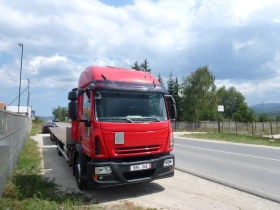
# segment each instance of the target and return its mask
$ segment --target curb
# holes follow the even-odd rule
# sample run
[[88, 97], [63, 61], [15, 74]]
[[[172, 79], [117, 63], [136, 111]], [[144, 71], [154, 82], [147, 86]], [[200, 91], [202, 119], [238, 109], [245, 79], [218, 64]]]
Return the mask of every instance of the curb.
[[176, 170], [187, 173], [194, 176], [205, 179], [206, 180], [214, 182], [231, 188], [242, 191], [243, 192], [269, 200], [275, 202], [280, 203], [280, 197], [276, 197], [275, 195], [252, 189], [241, 186], [237, 184], [231, 183], [224, 180], [217, 179], [213, 177], [202, 174], [188, 170], [180, 168], [181, 167], [175, 167]]

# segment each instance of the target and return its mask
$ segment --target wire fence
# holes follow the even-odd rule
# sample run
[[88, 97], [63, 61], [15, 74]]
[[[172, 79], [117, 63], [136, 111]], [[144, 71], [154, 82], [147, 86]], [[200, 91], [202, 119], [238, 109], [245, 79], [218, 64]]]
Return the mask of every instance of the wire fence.
[[248, 123], [238, 122], [227, 120], [228, 121], [212, 122], [198, 122], [174, 121], [172, 122], [172, 126], [173, 130], [177, 131], [210, 132], [217, 132], [226, 133], [240, 134], [247, 135], [257, 136], [266, 135], [273, 135], [280, 134], [280, 123], [276, 121], [274, 122], [256, 122]]
[[17, 162], [19, 154], [22, 148], [23, 144], [27, 138], [29, 127], [29, 118], [25, 116], [18, 115], [5, 110], [0, 110], [0, 197], [2, 197], [3, 190], [6, 184], [7, 179], [9, 174], [13, 171]]

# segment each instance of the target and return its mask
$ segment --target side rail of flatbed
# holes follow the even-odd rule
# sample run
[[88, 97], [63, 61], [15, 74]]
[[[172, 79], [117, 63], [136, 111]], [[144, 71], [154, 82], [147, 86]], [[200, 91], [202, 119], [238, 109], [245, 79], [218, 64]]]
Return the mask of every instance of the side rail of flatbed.
[[53, 127], [55, 128], [50, 128], [50, 136], [51, 140], [56, 142], [58, 155], [61, 156], [63, 155], [67, 162], [71, 163], [70, 158], [71, 160], [72, 154], [72, 150], [75, 145], [76, 141], [73, 140], [71, 136], [71, 128], [69, 127], [64, 128], [58, 127]]

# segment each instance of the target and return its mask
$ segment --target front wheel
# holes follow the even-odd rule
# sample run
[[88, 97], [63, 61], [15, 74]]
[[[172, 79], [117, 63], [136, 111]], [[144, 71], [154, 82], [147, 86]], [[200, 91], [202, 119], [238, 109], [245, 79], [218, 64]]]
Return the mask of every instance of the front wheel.
[[75, 168], [75, 176], [77, 183], [78, 187], [80, 190], [84, 190], [86, 188], [86, 184], [85, 180], [82, 179], [82, 175], [81, 164], [80, 156], [78, 155], [76, 159]]

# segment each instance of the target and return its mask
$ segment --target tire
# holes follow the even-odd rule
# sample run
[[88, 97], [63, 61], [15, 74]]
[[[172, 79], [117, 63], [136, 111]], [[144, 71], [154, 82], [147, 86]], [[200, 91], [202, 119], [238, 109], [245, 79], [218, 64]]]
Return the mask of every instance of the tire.
[[73, 163], [73, 152], [71, 151], [69, 151], [69, 156], [68, 154], [69, 159], [68, 163], [69, 167], [72, 167]]
[[85, 180], [82, 179], [81, 165], [80, 162], [81, 162], [79, 154], [78, 154], [76, 158], [75, 167], [75, 176], [77, 183], [79, 189], [81, 190], [85, 190], [86, 186], [86, 184]]

